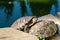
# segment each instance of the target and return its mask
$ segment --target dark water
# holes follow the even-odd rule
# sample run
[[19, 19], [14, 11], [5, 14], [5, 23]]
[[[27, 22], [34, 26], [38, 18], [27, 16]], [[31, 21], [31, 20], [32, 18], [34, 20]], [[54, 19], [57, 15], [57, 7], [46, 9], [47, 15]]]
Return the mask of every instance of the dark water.
[[29, 2], [26, 0], [23, 1], [19, 0], [9, 0], [11, 1], [7, 0], [0, 0], [0, 28], [3, 27], [8, 27], [16, 20], [21, 17], [26, 16], [41, 16], [51, 13], [52, 15], [56, 15], [58, 11], [59, 13], [60, 11], [60, 0], [51, 0], [47, 2], [42, 1], [44, 2]]

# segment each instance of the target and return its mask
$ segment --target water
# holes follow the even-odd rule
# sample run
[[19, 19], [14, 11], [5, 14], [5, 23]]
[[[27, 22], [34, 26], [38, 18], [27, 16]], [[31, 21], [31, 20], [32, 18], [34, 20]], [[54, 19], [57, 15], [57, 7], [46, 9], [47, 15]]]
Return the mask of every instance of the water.
[[11, 1], [7, 0], [0, 0], [0, 28], [4, 27], [8, 27], [11, 26], [14, 21], [21, 17], [26, 16], [41, 16], [51, 13], [52, 15], [56, 15], [58, 11], [59, 13], [60, 11], [60, 0], [52, 0], [54, 1], [50, 0], [52, 1], [48, 1], [34, 2], [29, 2], [26, 0], [23, 1], [19, 0], [9, 0]]

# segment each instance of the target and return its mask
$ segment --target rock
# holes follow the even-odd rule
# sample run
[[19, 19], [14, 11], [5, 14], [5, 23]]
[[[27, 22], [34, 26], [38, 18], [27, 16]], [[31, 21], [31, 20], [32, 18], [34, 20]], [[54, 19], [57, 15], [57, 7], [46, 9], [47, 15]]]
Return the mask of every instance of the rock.
[[41, 19], [46, 20], [50, 20], [55, 22], [56, 25], [57, 23], [58, 33], [60, 36], [60, 18], [59, 18], [56, 16], [50, 15], [52, 14], [49, 14], [38, 18], [38, 21], [43, 20]]
[[60, 36], [57, 34], [47, 39], [48, 40], [60, 40]]
[[33, 35], [28, 34], [18, 30], [16, 30], [12, 28], [0, 28], [0, 40], [38, 40], [37, 37], [36, 37]]

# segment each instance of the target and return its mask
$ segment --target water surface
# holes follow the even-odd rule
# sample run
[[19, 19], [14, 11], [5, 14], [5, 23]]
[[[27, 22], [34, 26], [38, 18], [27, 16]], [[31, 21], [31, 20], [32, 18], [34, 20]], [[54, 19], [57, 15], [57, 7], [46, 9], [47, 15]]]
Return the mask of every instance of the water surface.
[[7, 0], [0, 0], [0, 28], [3, 27], [7, 27], [11, 26], [14, 21], [21, 17], [26, 16], [39, 16], [37, 17], [42, 16], [48, 14], [56, 15], [58, 11], [59, 13], [60, 11], [60, 0], [55, 0], [51, 1], [53, 0], [47, 1], [48, 0], [44, 1], [36, 1], [38, 2], [33, 1], [29, 1], [25, 0], [21, 1], [22, 0], [9, 0], [11, 1]]

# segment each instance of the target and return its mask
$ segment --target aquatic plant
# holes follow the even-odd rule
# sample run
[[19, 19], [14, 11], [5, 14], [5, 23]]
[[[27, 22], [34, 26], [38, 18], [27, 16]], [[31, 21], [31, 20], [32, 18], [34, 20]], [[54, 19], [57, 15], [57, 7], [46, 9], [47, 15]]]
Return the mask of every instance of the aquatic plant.
[[44, 40], [46, 39], [38, 35], [34, 35], [40, 40]]

